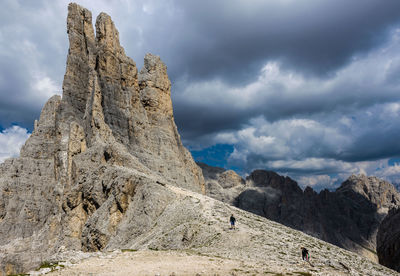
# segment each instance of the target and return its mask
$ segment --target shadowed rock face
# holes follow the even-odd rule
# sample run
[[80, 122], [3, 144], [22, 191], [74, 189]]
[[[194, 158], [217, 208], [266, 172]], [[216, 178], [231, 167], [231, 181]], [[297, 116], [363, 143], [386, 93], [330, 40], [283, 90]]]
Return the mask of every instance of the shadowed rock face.
[[227, 203], [234, 205], [236, 205], [237, 199], [237, 195], [242, 192], [245, 187], [245, 181], [237, 174], [231, 170], [226, 171], [225, 169], [216, 167], [209, 166], [203, 163], [197, 163], [202, 170], [206, 180], [206, 191], [207, 195], [214, 198]]
[[388, 214], [384, 219], [381, 224], [377, 236], [377, 254], [379, 259], [379, 263], [400, 272], [400, 208], [396, 209], [391, 209]]
[[291, 178], [281, 176], [273, 172], [261, 170], [254, 171], [245, 180], [239, 179], [231, 185], [235, 190], [222, 188], [223, 184], [219, 183], [220, 176], [226, 172], [222, 169], [216, 170], [208, 166], [199, 164], [205, 177], [208, 195], [215, 198], [234, 205], [242, 209], [276, 221], [285, 225], [302, 231], [341, 247], [354, 251], [376, 261], [376, 237], [379, 225], [391, 206], [400, 206], [400, 196], [396, 189], [389, 183], [374, 177], [358, 176], [352, 176], [347, 180], [334, 192], [323, 190], [318, 194], [312, 188], [308, 187], [303, 191]]
[[45, 105], [32, 134], [23, 147], [19, 158], [8, 159], [0, 165], [0, 272], [19, 273], [37, 265], [63, 246], [70, 249], [89, 250], [100, 250], [114, 248], [130, 242], [145, 232], [151, 226], [153, 218], [159, 216], [176, 197], [162, 188], [162, 184], [169, 183], [195, 192], [204, 193], [204, 181], [202, 173], [182, 143], [174, 121], [170, 93], [171, 85], [167, 75], [167, 68], [157, 55], [146, 54], [143, 67], [139, 73], [134, 61], [126, 56], [119, 42], [119, 34], [110, 17], [102, 12], [97, 18], [94, 33], [91, 12], [75, 4], [70, 4], [68, 8], [67, 31], [70, 43], [63, 85], [63, 96], [53, 96]]

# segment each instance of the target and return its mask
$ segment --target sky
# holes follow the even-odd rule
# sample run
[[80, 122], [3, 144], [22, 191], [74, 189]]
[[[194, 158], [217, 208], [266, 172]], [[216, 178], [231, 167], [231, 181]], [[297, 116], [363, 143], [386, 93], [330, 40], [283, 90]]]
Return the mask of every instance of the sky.
[[[235, 171], [245, 176], [255, 169], [272, 170], [295, 179], [303, 187], [308, 185], [317, 190], [336, 187], [351, 174], [373, 175], [400, 184], [400, 1], [396, 0], [304, 0], [221, 0], [217, 1], [139, 0], [83, 0], [76, 2], [92, 11], [93, 21], [100, 12], [106, 12], [112, 17], [120, 34], [120, 41], [126, 52], [141, 69], [144, 55], [149, 52], [160, 56], [167, 66], [172, 85], [172, 95], [175, 119], [184, 144], [189, 148], [196, 160]], [[61, 94], [68, 47], [66, 21], [68, 0], [3, 0], [0, 15], [0, 162], [19, 153], [19, 149], [29, 135], [44, 103], [54, 94]]]

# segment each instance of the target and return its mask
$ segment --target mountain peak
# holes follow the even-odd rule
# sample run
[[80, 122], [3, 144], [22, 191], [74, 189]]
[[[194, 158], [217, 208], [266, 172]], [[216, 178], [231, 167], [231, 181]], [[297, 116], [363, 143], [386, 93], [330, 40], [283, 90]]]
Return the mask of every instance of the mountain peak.
[[109, 14], [101, 13], [96, 19], [96, 37], [93, 29], [91, 12], [72, 2], [68, 7], [67, 28], [69, 48], [63, 86], [63, 95], [50, 98], [44, 107], [32, 133], [21, 150], [21, 155], [0, 165], [0, 253], [7, 252], [6, 256], [1, 255], [0, 272], [8, 267], [9, 272], [19, 272], [36, 265], [62, 247], [72, 250], [99, 250], [126, 245], [151, 227], [153, 219], [161, 215], [169, 202], [173, 202], [179, 196], [163, 188], [167, 184], [200, 193], [206, 192], [202, 172], [182, 143], [174, 121], [170, 91], [171, 84], [167, 74], [167, 67], [158, 56], [147, 54], [144, 59], [144, 66], [139, 73], [134, 61], [126, 55], [119, 41], [119, 34]]

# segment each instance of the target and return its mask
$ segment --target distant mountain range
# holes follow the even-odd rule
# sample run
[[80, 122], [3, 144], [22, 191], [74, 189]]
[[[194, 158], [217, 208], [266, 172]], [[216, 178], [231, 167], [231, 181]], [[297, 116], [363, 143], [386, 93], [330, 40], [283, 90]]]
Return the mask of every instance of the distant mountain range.
[[323, 190], [318, 193], [308, 187], [303, 191], [295, 181], [288, 177], [281, 176], [272, 171], [256, 170], [244, 179], [232, 171], [209, 166], [203, 163], [197, 163], [202, 169], [206, 184], [206, 190], [208, 195], [243, 209], [299, 230], [346, 249], [354, 251], [371, 259], [377, 261], [376, 248], [376, 236], [380, 224], [390, 208], [400, 206], [400, 194], [393, 185], [386, 181], [373, 177], [369, 177], [362, 175], [353, 175], [346, 180], [335, 191]]

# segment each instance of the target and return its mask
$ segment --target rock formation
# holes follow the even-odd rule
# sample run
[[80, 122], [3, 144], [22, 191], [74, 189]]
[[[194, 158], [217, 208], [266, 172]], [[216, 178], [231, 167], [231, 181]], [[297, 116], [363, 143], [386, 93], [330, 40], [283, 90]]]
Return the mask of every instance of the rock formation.
[[379, 259], [379, 263], [400, 272], [400, 208], [390, 210], [388, 214], [384, 219], [381, 224], [378, 231], [377, 238], [377, 254]]
[[207, 179], [206, 185], [206, 189], [207, 195], [214, 198], [227, 203], [234, 205], [236, 205], [237, 195], [242, 192], [245, 187], [245, 182], [242, 177], [235, 173], [234, 171], [216, 167], [209, 166], [204, 163], [197, 163], [202, 170], [205, 179]]
[[291, 178], [281, 176], [273, 172], [261, 170], [253, 171], [245, 180], [237, 178], [235, 183], [229, 184], [236, 190], [220, 188], [225, 184], [217, 180], [226, 172], [222, 169], [215, 169], [211, 167], [200, 164], [205, 177], [208, 195], [248, 211], [302, 231], [318, 238], [368, 257], [372, 260], [377, 261], [376, 250], [376, 237], [379, 225], [383, 218], [391, 207], [400, 206], [400, 195], [391, 184], [375, 177], [357, 176], [352, 176], [347, 180], [334, 192], [323, 190], [318, 194], [312, 188], [308, 187], [303, 191]]
[[197, 192], [205, 192], [203, 174], [181, 142], [174, 120], [170, 95], [171, 85], [167, 75], [167, 69], [159, 57], [149, 54], [145, 56], [143, 68], [138, 72], [136, 65], [125, 53], [119, 42], [119, 34], [108, 14], [102, 13], [96, 19], [96, 36], [93, 29], [91, 12], [75, 4], [70, 4], [68, 8], [67, 29], [70, 44], [63, 86], [63, 96], [53, 96], [44, 106], [39, 121], [35, 123], [34, 131], [21, 150], [20, 157], [6, 160], [0, 167], [0, 271], [18, 273], [37, 265], [61, 247], [83, 250], [100, 250], [126, 244], [147, 231], [153, 222], [154, 217], [159, 216], [167, 205], [174, 201], [175, 195], [164, 190], [162, 185], [168, 183]]

